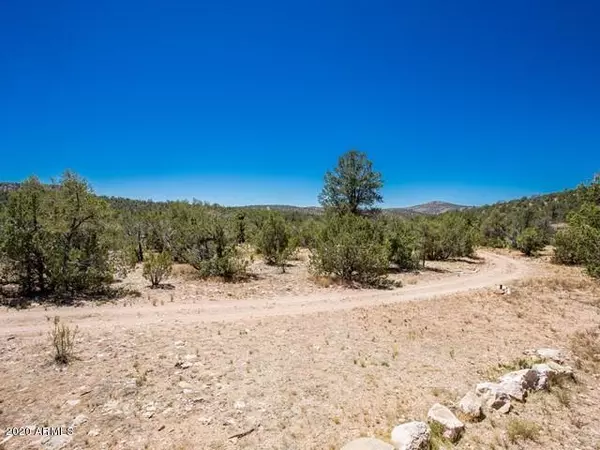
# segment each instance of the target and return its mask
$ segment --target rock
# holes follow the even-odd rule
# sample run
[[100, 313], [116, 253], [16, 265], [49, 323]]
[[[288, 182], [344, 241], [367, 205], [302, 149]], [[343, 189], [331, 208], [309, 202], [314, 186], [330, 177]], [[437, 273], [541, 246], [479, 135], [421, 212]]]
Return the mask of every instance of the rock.
[[572, 379], [574, 375], [573, 370], [571, 367], [559, 364], [549, 360], [547, 363], [535, 364], [532, 368], [538, 375], [538, 380], [535, 387], [536, 390], [544, 390], [549, 388], [552, 383], [560, 379]]
[[478, 420], [482, 419], [484, 415], [482, 408], [482, 399], [478, 396], [472, 391], [470, 391], [460, 400], [458, 406], [461, 412], [471, 420]]
[[382, 441], [374, 438], [363, 437], [352, 441], [343, 446], [341, 450], [394, 450], [393, 446]]
[[79, 415], [78, 414], [72, 422], [72, 426], [74, 427], [77, 427], [87, 422], [88, 421], [88, 417], [82, 414]]
[[510, 396], [502, 390], [502, 386], [497, 383], [483, 382], [485, 383], [480, 383], [476, 386], [475, 393], [482, 398], [485, 406], [488, 409], [494, 410], [505, 413], [509, 411], [511, 406], [510, 401]]
[[565, 360], [565, 356], [560, 350], [551, 348], [541, 348], [536, 350], [535, 354], [540, 357], [544, 359], [553, 361], [559, 363], [563, 363]]
[[93, 429], [95, 430], [91, 430], [88, 432], [88, 436], [93, 437], [99, 436], [100, 432], [98, 429]]
[[452, 442], [456, 442], [461, 436], [464, 430], [464, 424], [446, 407], [436, 402], [430, 409], [427, 416], [429, 421], [432, 422], [438, 423], [443, 426], [444, 430], [443, 435]]
[[511, 372], [504, 375], [499, 379], [499, 383], [504, 392], [519, 401], [524, 401], [528, 391], [536, 388], [538, 380], [538, 375], [537, 371], [530, 369], [524, 369]]
[[554, 376], [555, 372], [549, 365], [545, 364], [536, 364], [532, 366], [532, 370], [535, 370], [538, 375], [538, 380], [534, 389], [538, 391], [541, 390], [547, 390]]
[[246, 405], [245, 402], [241, 401], [236, 401], [234, 405], [234, 408], [237, 410], [241, 410], [245, 409]]
[[550, 368], [556, 372], [556, 376], [558, 377], [567, 378], [573, 378], [574, 376], [574, 372], [572, 368], [572, 367], [565, 365], [559, 364], [553, 361], [548, 361], [547, 364]]
[[72, 440], [72, 436], [64, 434], [62, 435], [48, 436], [42, 439], [42, 445], [45, 449], [50, 450], [59, 450], [66, 447]]
[[395, 448], [401, 450], [426, 450], [429, 448], [430, 432], [428, 425], [423, 422], [414, 421], [397, 426], [392, 430], [391, 437], [391, 441]]
[[181, 389], [193, 391], [193, 386], [188, 382], [184, 381], [180, 381], [178, 384], [178, 385]]
[[66, 404], [72, 407], [77, 405], [79, 404], [81, 400], [79, 399], [71, 399], [73, 400], [68, 400], [67, 399]]

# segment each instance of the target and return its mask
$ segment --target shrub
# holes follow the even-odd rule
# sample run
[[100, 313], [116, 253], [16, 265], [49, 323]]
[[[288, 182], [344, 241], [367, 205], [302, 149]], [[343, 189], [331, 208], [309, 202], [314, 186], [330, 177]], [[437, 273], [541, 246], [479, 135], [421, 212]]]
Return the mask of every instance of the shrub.
[[544, 239], [541, 233], [537, 229], [533, 228], [527, 228], [521, 232], [517, 238], [517, 249], [524, 253], [525, 255], [530, 256], [543, 249], [545, 245]]
[[50, 333], [50, 337], [54, 353], [54, 360], [60, 364], [67, 364], [74, 359], [74, 350], [75, 340], [78, 329], [69, 327], [69, 326], [60, 322], [60, 319], [57, 315], [54, 320], [54, 325]]
[[366, 285], [375, 285], [380, 283], [388, 268], [388, 251], [382, 227], [378, 223], [362, 217], [349, 214], [345, 215], [331, 215], [326, 221], [316, 240], [310, 259], [310, 269], [316, 275], [334, 276], [345, 282], [355, 282]]
[[507, 434], [510, 442], [514, 443], [520, 440], [524, 440], [537, 441], [539, 436], [540, 431], [540, 427], [536, 424], [530, 421], [514, 418], [509, 421], [507, 428]]
[[583, 264], [591, 277], [600, 278], [600, 206], [589, 203], [583, 205], [578, 211], [570, 215], [568, 221], [569, 225], [567, 229], [561, 230], [557, 235], [555, 241], [555, 249], [554, 260], [559, 263], [568, 264]]
[[262, 225], [258, 237], [258, 250], [264, 256], [265, 260], [268, 264], [275, 264], [281, 267], [284, 273], [286, 262], [297, 247], [297, 241], [293, 236], [288, 226], [283, 218], [279, 215], [271, 213]]
[[391, 227], [388, 238], [388, 258], [390, 262], [396, 265], [398, 269], [405, 270], [415, 269], [418, 265], [418, 256], [417, 251], [418, 239], [418, 235], [416, 231], [407, 221], [395, 221]]
[[146, 254], [146, 256], [143, 267], [143, 277], [149, 281], [150, 281], [153, 288], [159, 286], [161, 282], [171, 274], [173, 262], [170, 254], [166, 252], [162, 252], [160, 253], [156, 253]]

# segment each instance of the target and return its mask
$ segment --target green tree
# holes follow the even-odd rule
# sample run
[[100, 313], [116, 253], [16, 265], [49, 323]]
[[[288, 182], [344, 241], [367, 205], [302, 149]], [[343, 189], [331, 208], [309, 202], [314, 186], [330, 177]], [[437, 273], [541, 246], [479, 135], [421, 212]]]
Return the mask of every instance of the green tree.
[[285, 268], [287, 261], [297, 247], [297, 242], [285, 220], [278, 214], [270, 213], [268, 217], [263, 223], [258, 238], [258, 250], [264, 256], [265, 260], [268, 264], [275, 264], [282, 268], [282, 272], [285, 272]]
[[519, 235], [516, 240], [516, 248], [528, 256], [531, 256], [540, 250], [544, 249], [545, 242], [542, 234], [535, 228], [530, 227], [524, 229]]
[[95, 291], [105, 286], [112, 278], [115, 268], [109, 253], [117, 229], [110, 224], [112, 217], [108, 205], [93, 194], [85, 181], [70, 172], [66, 172], [52, 187], [44, 187], [36, 178], [31, 178], [9, 196], [7, 219], [3, 227], [6, 235], [2, 245], [2, 251], [9, 276], [18, 284], [23, 295], [43, 294], [71, 294]]
[[384, 200], [380, 192], [383, 185], [381, 174], [373, 170], [372, 163], [363, 152], [352, 150], [339, 157], [338, 163], [333, 172], [327, 170], [323, 189], [319, 196], [319, 201], [323, 207], [332, 209], [341, 213], [360, 214]]
[[47, 290], [46, 277], [47, 253], [49, 249], [49, 238], [48, 233], [44, 228], [44, 203], [46, 196], [46, 190], [36, 177], [31, 177], [22, 184], [19, 189], [9, 195], [3, 231], [4, 236], [1, 253], [4, 257], [8, 279], [18, 284], [22, 295], [29, 296], [36, 293], [44, 294]]
[[317, 275], [333, 276], [345, 282], [355, 282], [366, 285], [376, 285], [382, 282], [388, 268], [388, 252], [383, 227], [377, 222], [362, 217], [349, 214], [343, 215], [332, 215], [328, 217], [315, 242], [310, 259], [310, 267], [312, 272]]

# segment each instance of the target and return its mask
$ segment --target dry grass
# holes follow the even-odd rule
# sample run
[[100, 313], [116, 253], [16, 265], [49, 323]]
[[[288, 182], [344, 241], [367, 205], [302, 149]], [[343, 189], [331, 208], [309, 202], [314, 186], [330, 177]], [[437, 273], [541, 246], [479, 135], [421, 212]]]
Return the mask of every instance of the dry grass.
[[[38, 325], [29, 315], [35, 311], [0, 311], [2, 324], [10, 324], [15, 335], [0, 346], [0, 367], [4, 368], [0, 384], [0, 426], [48, 422], [51, 426], [70, 422], [80, 413], [90, 418], [74, 434], [71, 448], [160, 449], [178, 448], [308, 450], [337, 449], [358, 436], [378, 435], [387, 438], [393, 426], [411, 420], [425, 420], [429, 408], [434, 402], [453, 403], [484, 378], [486, 373], [513, 370], [531, 361], [523, 359], [523, 350], [544, 347], [568, 348], [589, 367], [595, 351], [585, 349], [596, 342], [596, 334], [581, 330], [597, 330], [600, 319], [597, 308], [587, 300], [596, 293], [594, 285], [579, 284], [577, 272], [564, 272], [560, 277], [573, 278], [547, 287], [544, 281], [532, 280], [517, 287], [511, 295], [498, 296], [486, 289], [431, 300], [306, 314], [238, 318], [232, 321], [202, 322], [217, 301], [237, 309], [248, 295], [284, 302], [287, 286], [296, 293], [315, 289], [297, 265], [283, 276], [264, 268], [263, 279], [241, 285], [196, 284], [175, 280], [176, 290], [151, 292], [162, 303], [153, 308], [145, 296], [135, 301], [151, 314], [138, 318], [133, 310], [133, 320], [110, 321], [91, 306], [76, 309], [93, 319], [93, 327], [80, 323], [81, 334], [77, 336], [77, 357], [64, 372], [47, 363], [47, 347], [39, 345], [39, 330], [19, 332], [17, 328]], [[593, 449], [600, 439], [596, 418], [600, 413], [600, 389], [588, 389], [598, 383], [592, 372], [577, 371], [579, 383], [554, 386], [551, 393], [532, 394], [525, 404], [515, 404], [512, 414], [489, 417], [478, 423], [469, 423], [464, 438], [454, 446], [457, 450], [525, 448], [534, 450]], [[6, 449], [37, 448], [32, 437], [6, 442]], [[257, 426], [256, 431], [235, 441], [227, 438]], [[206, 298], [206, 309], [193, 309], [193, 302], [200, 297]], [[133, 309], [114, 305], [113, 314], [125, 314]], [[184, 315], [164, 316], [171, 310], [183, 311]], [[553, 265], [542, 268], [554, 275]], [[545, 432], [536, 434], [536, 423]], [[339, 288], [333, 285], [327, 296]], [[507, 437], [509, 428], [515, 442]]]
[[77, 327], [73, 328], [61, 322], [59, 316], [54, 317], [53, 327], [50, 332], [50, 338], [53, 350], [55, 362], [66, 365], [75, 358], [74, 351], [75, 341], [78, 331]]
[[540, 433], [540, 426], [533, 422], [526, 420], [517, 418], [513, 418], [508, 422], [507, 431], [507, 435], [510, 442], [514, 443], [518, 441], [538, 441]]
[[579, 367], [584, 369], [596, 372], [600, 369], [600, 327], [595, 327], [577, 331], [571, 336], [570, 343], [570, 348], [574, 355], [578, 358], [577, 362]]

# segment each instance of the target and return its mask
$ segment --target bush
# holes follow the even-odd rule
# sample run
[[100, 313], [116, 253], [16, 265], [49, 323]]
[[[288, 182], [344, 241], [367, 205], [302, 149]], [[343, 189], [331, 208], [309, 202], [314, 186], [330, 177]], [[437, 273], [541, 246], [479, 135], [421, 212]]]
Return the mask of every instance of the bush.
[[568, 228], [558, 232], [555, 239], [555, 248], [554, 261], [558, 263], [567, 264], [583, 264], [591, 277], [600, 278], [600, 206], [589, 203], [583, 205], [578, 211], [570, 215], [568, 222]]
[[530, 256], [543, 249], [545, 245], [544, 239], [541, 233], [539, 233], [537, 229], [533, 228], [527, 228], [518, 235], [516, 244], [517, 249], [524, 253], [525, 255]]
[[388, 258], [390, 262], [396, 265], [399, 270], [408, 270], [416, 268], [419, 262], [417, 253], [418, 239], [418, 235], [415, 229], [406, 221], [394, 221], [388, 234]]
[[258, 236], [258, 250], [264, 257], [267, 264], [277, 265], [281, 267], [283, 272], [285, 272], [285, 266], [288, 259], [295, 250], [297, 246], [297, 241], [293, 236], [288, 226], [283, 218], [279, 215], [271, 213], [265, 222], [263, 223]]
[[422, 219], [420, 225], [420, 239], [419, 252], [424, 260], [446, 260], [450, 258], [472, 256], [474, 252], [475, 238], [474, 229], [466, 218], [459, 213], [446, 213], [432, 219]]
[[57, 315], [54, 320], [54, 325], [50, 333], [50, 337], [54, 353], [54, 360], [60, 364], [67, 364], [74, 359], [74, 350], [75, 340], [78, 329], [76, 328], [71, 328], [67, 325], [60, 322], [60, 319]]
[[379, 224], [363, 217], [348, 214], [342, 216], [332, 215], [326, 221], [315, 242], [310, 259], [310, 269], [316, 275], [334, 276], [345, 282], [355, 282], [365, 285], [376, 285], [382, 282], [383, 277], [388, 269], [388, 251], [383, 230]]
[[201, 277], [221, 277], [227, 280], [234, 280], [245, 276], [248, 262], [241, 258], [237, 249], [234, 237], [226, 230], [224, 219], [213, 216], [201, 216], [192, 222], [193, 226], [192, 238], [188, 238], [184, 254], [184, 260], [197, 270]]
[[155, 253], [147, 254], [143, 266], [143, 277], [149, 281], [150, 281], [153, 288], [159, 286], [161, 282], [171, 274], [173, 262], [169, 253], [165, 252]]

